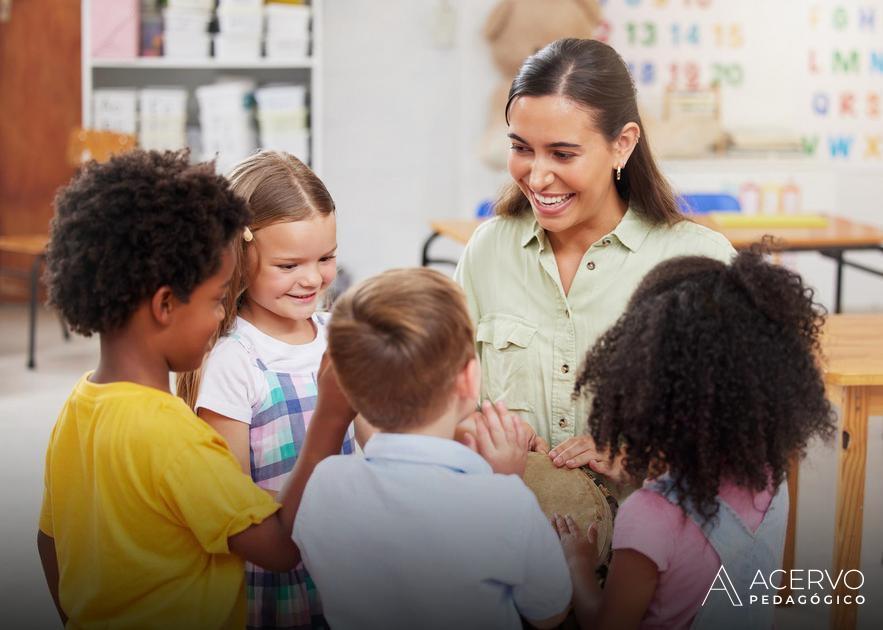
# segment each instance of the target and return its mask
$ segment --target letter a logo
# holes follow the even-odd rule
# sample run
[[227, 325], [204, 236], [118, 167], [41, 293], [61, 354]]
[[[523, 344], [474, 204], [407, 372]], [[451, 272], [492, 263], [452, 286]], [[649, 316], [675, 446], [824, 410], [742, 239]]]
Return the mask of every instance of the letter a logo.
[[719, 570], [708, 591], [702, 603], [703, 607], [712, 591], [724, 591], [727, 595], [731, 603], [734, 607], [741, 607], [743, 604], [723, 564]]

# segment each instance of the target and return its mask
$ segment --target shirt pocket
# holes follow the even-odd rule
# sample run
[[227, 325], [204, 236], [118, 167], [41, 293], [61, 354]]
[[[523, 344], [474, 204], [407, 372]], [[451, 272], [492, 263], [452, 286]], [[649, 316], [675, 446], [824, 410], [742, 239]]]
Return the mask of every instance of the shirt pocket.
[[537, 375], [531, 369], [532, 346], [538, 329], [536, 325], [515, 316], [495, 314], [482, 317], [477, 326], [476, 338], [479, 345], [482, 368], [483, 390], [487, 393], [487, 397], [494, 401], [501, 400], [512, 410], [534, 412], [533, 395]]

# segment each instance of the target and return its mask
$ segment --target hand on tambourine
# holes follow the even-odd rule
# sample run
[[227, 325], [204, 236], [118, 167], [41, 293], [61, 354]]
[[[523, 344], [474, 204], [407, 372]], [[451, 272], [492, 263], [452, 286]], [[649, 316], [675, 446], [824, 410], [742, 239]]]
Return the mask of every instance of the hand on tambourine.
[[[482, 406], [481, 413], [475, 413], [461, 423], [457, 430], [456, 438], [465, 445], [479, 454], [488, 461], [495, 473], [523, 475], [526, 466], [529, 438], [523, 422], [513, 414], [509, 413], [504, 404], [500, 403], [492, 404], [487, 400]], [[474, 433], [467, 430], [471, 420], [474, 429]]]
[[592, 437], [588, 435], [573, 436], [562, 442], [549, 452], [549, 456], [556, 467], [578, 468], [587, 465], [592, 466], [592, 462], [597, 462], [606, 459], [606, 452], [598, 450]]
[[341, 388], [332, 361], [326, 352], [322, 357], [317, 377], [318, 396], [314, 413], [311, 422], [319, 421], [324, 424], [334, 424], [349, 425], [357, 414]]
[[519, 419], [524, 425], [529, 437], [528, 448], [529, 452], [539, 452], [547, 455], [549, 451], [549, 445], [543, 438], [539, 436], [531, 425], [519, 417]]
[[561, 542], [565, 557], [571, 568], [579, 568], [593, 572], [598, 562], [599, 552], [597, 540], [597, 525], [593, 522], [586, 532], [581, 532], [571, 515], [562, 516], [556, 513], [551, 519], [552, 524]]
[[[536, 432], [531, 425], [512, 412], [507, 412], [522, 424], [528, 438], [528, 451], [533, 452], [539, 452], [545, 454], [549, 453], [549, 447], [547, 442], [541, 437]], [[483, 420], [483, 415], [481, 411], [475, 411], [457, 425], [455, 432], [455, 440], [468, 445], [466, 441], [466, 436], [470, 434], [473, 438], [476, 434], [476, 422]], [[497, 403], [498, 406], [503, 403]]]
[[620, 450], [616, 456], [612, 457], [607, 453], [602, 453], [601, 459], [594, 459], [587, 464], [594, 471], [608, 478], [617, 483], [630, 483], [630, 478], [624, 467], [624, 462], [625, 454], [624, 450]]

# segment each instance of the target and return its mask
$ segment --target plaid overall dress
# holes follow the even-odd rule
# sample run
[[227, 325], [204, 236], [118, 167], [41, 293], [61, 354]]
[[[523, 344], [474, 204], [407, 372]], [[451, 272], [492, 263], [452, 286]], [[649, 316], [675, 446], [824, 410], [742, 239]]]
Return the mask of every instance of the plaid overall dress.
[[[234, 334], [234, 338], [247, 350], [250, 358], [265, 377], [268, 387], [268, 394], [259, 410], [253, 413], [249, 432], [251, 473], [254, 481], [260, 487], [278, 492], [292, 468], [303, 445], [307, 426], [315, 408], [317, 396], [316, 373], [297, 375], [269, 370], [246, 339]], [[280, 573], [267, 571], [250, 563], [246, 563], [246, 584], [248, 599], [247, 628], [270, 628], [292, 630], [328, 627], [322, 614], [321, 604], [313, 581], [302, 564], [290, 572]], [[350, 428], [342, 446], [341, 454], [353, 454], [353, 434]]]

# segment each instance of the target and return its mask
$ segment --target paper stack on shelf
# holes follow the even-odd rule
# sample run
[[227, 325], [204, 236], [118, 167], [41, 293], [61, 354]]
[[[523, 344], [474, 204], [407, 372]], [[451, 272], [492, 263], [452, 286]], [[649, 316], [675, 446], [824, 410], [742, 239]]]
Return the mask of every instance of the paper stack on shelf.
[[257, 148], [256, 135], [253, 122], [253, 96], [255, 85], [253, 81], [243, 80], [229, 80], [210, 85], [199, 86], [195, 91], [199, 107], [199, 119], [202, 132], [202, 160], [216, 159], [218, 172], [227, 172], [234, 164], [251, 154]]
[[214, 0], [169, 0], [167, 8], [163, 12], [164, 44], [164, 56], [178, 58], [199, 59], [210, 58], [211, 39], [208, 32], [210, 24], [213, 18], [214, 6]]
[[307, 127], [306, 89], [303, 85], [273, 84], [258, 88], [255, 93], [261, 148], [285, 151], [297, 157], [305, 162], [309, 162], [309, 135]]
[[309, 56], [310, 42], [310, 24], [311, 10], [309, 6], [284, 4], [270, 2], [265, 6], [266, 26], [266, 57], [271, 59], [296, 60]]
[[214, 57], [221, 59], [235, 60], [242, 59], [258, 59], [261, 55], [264, 17], [263, 0], [221, 0], [217, 12], [220, 32], [214, 36]]
[[140, 124], [138, 137], [140, 148], [147, 150], [176, 150], [187, 146], [186, 129], [188, 91], [182, 88], [149, 87], [139, 90]]
[[94, 89], [92, 97], [92, 106], [93, 110], [92, 123], [92, 129], [111, 131], [134, 135], [137, 129], [137, 91], [133, 89]]

